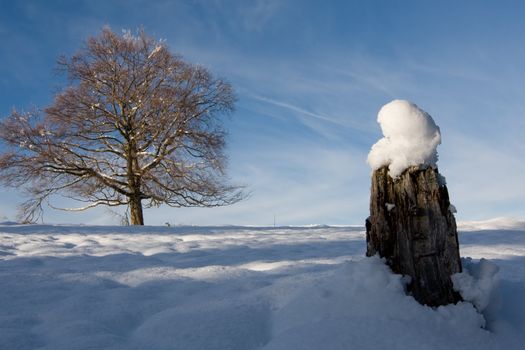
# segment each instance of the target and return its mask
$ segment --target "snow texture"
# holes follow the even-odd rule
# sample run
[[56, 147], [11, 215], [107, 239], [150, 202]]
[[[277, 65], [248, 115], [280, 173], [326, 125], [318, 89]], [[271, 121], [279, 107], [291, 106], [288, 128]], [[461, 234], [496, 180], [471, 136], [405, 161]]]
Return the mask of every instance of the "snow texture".
[[486, 309], [493, 295], [493, 291], [496, 290], [498, 281], [497, 276], [498, 266], [485, 259], [481, 259], [477, 264], [473, 263], [470, 259], [463, 259], [462, 264], [464, 271], [451, 276], [454, 285], [454, 289], [460, 293], [464, 300], [468, 301], [473, 303], [477, 310], [482, 311]]
[[368, 156], [368, 162], [374, 171], [388, 165], [390, 177], [396, 178], [406, 169], [412, 166], [435, 166], [438, 159], [437, 152], [437, 147], [441, 142], [440, 130], [430, 115], [411, 102], [404, 100], [394, 100], [380, 108], [377, 120], [380, 125], [384, 137], [374, 144]]
[[[43, 350], [80, 349], [214, 349], [263, 350], [290, 349], [314, 350], [325, 349], [450, 349], [473, 350], [522, 349], [525, 340], [525, 230], [494, 230], [462, 232], [460, 236], [462, 255], [473, 259], [464, 261], [467, 270], [456, 285], [468, 301], [434, 309], [419, 304], [404, 292], [407, 279], [394, 273], [377, 257], [365, 258], [365, 233], [362, 227], [287, 227], [267, 228], [245, 227], [107, 227], [20, 225], [5, 223], [0, 228], [0, 349], [39, 349]], [[501, 268], [496, 275], [495, 264]]]

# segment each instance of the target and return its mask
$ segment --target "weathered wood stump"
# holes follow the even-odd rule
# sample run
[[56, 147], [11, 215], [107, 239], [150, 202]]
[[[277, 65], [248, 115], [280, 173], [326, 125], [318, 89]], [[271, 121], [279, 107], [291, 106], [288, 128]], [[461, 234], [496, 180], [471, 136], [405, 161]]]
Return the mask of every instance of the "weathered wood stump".
[[450, 276], [461, 271], [459, 248], [455, 219], [451, 209], [448, 192], [437, 169], [432, 167], [422, 168], [413, 166], [405, 170], [398, 178], [394, 179], [388, 174], [388, 167], [383, 167], [374, 171], [372, 178], [370, 215], [366, 222], [367, 256], [378, 254], [386, 259], [387, 263], [395, 273], [411, 276], [408, 290], [420, 304], [435, 306], [458, 302], [462, 298], [454, 291]]

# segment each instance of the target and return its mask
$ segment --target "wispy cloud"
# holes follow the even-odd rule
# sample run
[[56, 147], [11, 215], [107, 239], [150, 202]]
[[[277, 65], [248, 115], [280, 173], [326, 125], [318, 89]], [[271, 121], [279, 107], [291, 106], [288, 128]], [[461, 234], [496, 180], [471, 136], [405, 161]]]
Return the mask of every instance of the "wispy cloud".
[[[457, 5], [458, 21], [451, 19], [449, 30], [458, 36], [453, 41], [434, 25], [439, 16], [420, 19], [416, 13], [429, 5], [408, 6], [401, 11], [387, 11], [378, 17], [376, 9], [366, 2], [350, 2], [350, 6], [312, 2], [295, 3], [276, 0], [214, 0], [175, 1], [117, 0], [109, 2], [91, 1], [45, 3], [31, 2], [23, 12], [5, 5], [0, 14], [0, 35], [8, 49], [0, 55], [0, 73], [1, 102], [7, 113], [16, 99], [27, 105], [35, 101], [29, 94], [34, 94], [45, 100], [53, 83], [49, 73], [57, 55], [75, 50], [88, 35], [96, 35], [102, 24], [110, 24], [115, 31], [143, 24], [150, 35], [166, 39], [172, 50], [232, 82], [239, 98], [231, 129], [231, 175], [234, 180], [252, 185], [255, 195], [248, 201], [229, 208], [148, 211], [148, 222], [161, 224], [167, 221], [193, 223], [268, 223], [275, 212], [286, 223], [333, 222], [360, 223], [366, 212], [370, 170], [364, 160], [370, 147], [381, 136], [375, 118], [380, 107], [394, 98], [410, 99], [432, 114], [443, 133], [440, 168], [449, 179], [452, 200], [457, 204], [462, 219], [499, 216], [524, 210], [525, 189], [522, 185], [525, 117], [523, 80], [525, 51], [518, 46], [523, 36], [517, 25], [503, 36], [500, 28], [512, 23], [506, 20], [488, 28], [474, 21], [466, 36], [462, 31], [471, 8]], [[68, 218], [61, 213], [51, 214], [58, 221], [116, 220], [96, 212]], [[418, 24], [418, 31], [408, 30], [407, 20]], [[0, 208], [9, 208], [14, 200], [0, 201]], [[519, 11], [512, 10], [513, 21], [517, 21]], [[479, 38], [470, 34], [478, 32], [485, 34]]]
[[238, 10], [241, 18], [243, 18], [243, 22], [244, 26], [247, 30], [257, 31], [261, 31], [268, 23], [282, 6], [283, 2], [279, 0], [254, 0], [256, 1], [247, 2], [243, 3], [243, 6], [239, 6]]
[[[313, 112], [297, 105], [287, 102], [274, 99], [259, 95], [249, 94], [248, 96], [267, 105], [279, 108], [286, 112], [293, 112], [289, 115], [294, 115], [303, 125], [312, 131], [324, 137], [336, 139], [346, 134], [347, 135], [351, 133], [358, 132], [368, 134], [372, 133], [370, 129], [366, 124], [360, 122], [359, 119], [350, 115], [351, 111], [346, 111], [346, 116], [342, 117], [329, 116], [329, 115]], [[266, 114], [272, 115], [272, 108], [267, 108]]]
[[273, 140], [269, 143], [265, 143], [236, 161], [235, 169], [239, 181], [248, 183], [253, 195], [244, 202], [230, 207], [207, 209], [192, 209], [188, 208], [174, 211], [164, 208], [149, 212], [157, 221], [167, 217], [173, 220], [181, 220], [186, 224], [194, 224], [202, 221], [204, 216], [209, 223], [224, 224], [233, 223], [263, 225], [271, 225], [275, 214], [278, 224], [348, 224], [361, 223], [368, 214], [368, 197], [369, 170], [365, 163], [366, 155], [356, 149], [345, 149], [330, 147], [311, 141], [305, 141], [291, 145], [285, 140]]
[[335, 125], [344, 126], [348, 126], [344, 122], [336, 118], [335, 118], [312, 112], [302, 108], [289, 103], [280, 101], [257, 95], [251, 95], [251, 97], [255, 99], [269, 104], [287, 109], [305, 116], [311, 117], [319, 120], [331, 123]]

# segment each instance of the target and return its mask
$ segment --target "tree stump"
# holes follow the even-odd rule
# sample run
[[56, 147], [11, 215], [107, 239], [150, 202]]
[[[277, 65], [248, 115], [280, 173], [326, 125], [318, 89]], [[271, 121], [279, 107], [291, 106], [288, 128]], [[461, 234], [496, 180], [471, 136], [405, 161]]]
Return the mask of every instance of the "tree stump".
[[370, 216], [366, 221], [367, 256], [378, 254], [386, 259], [387, 263], [395, 273], [411, 276], [408, 290], [419, 303], [431, 306], [444, 305], [460, 301], [462, 297], [454, 290], [450, 276], [461, 271], [461, 265], [456, 225], [449, 199], [448, 191], [437, 168], [429, 167], [424, 168], [413, 166], [405, 170], [398, 178], [394, 179], [388, 174], [388, 167], [385, 166], [374, 171], [372, 178], [370, 209]]

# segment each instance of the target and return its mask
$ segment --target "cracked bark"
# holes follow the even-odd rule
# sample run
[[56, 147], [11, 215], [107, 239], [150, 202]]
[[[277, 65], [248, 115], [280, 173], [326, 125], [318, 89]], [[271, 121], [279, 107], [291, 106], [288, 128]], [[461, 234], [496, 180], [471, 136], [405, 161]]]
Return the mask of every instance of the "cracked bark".
[[431, 306], [444, 305], [457, 302], [461, 299], [458, 293], [454, 291], [450, 276], [461, 271], [458, 237], [454, 215], [451, 211], [448, 191], [445, 185], [440, 184], [440, 176], [437, 169], [430, 167], [423, 169], [412, 167], [406, 170], [395, 180], [388, 175], [388, 168], [384, 167], [374, 171], [372, 177], [370, 215], [366, 222], [367, 256], [378, 254], [386, 259], [387, 263], [395, 273], [411, 276], [411, 282], [408, 286], [408, 290], [418, 302]]

